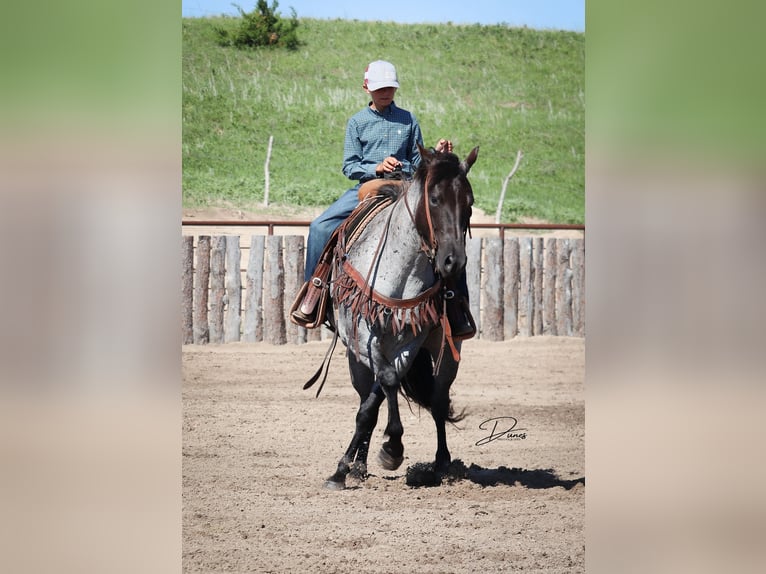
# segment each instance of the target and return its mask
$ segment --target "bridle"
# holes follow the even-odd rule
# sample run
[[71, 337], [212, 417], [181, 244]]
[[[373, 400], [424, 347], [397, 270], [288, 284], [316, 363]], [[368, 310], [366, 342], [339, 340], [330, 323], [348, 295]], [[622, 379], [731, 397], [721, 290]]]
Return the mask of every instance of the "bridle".
[[[434, 271], [438, 274], [438, 272], [435, 268], [435, 260], [438, 247], [438, 241], [435, 235], [431, 213], [429, 193], [430, 172], [428, 172], [424, 181], [422, 197], [421, 201], [425, 202], [424, 210], [426, 217], [428, 236], [424, 237], [420, 234], [422, 251], [424, 251], [434, 267]], [[414, 227], [418, 228], [415, 215], [407, 199], [407, 189], [403, 189], [400, 199], [403, 198], [404, 203]], [[466, 234], [472, 238], [470, 223], [470, 218], [463, 233], [465, 239]]]

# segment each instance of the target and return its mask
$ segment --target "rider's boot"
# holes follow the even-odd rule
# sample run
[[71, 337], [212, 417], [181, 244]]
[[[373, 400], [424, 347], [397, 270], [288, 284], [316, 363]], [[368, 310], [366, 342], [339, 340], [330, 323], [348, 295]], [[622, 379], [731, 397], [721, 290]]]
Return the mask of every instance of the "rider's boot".
[[451, 330], [452, 338], [456, 340], [462, 340], [474, 337], [476, 333], [476, 326], [470, 310], [465, 272], [456, 280], [448, 280], [446, 284], [447, 290], [445, 294], [447, 317]]
[[330, 265], [326, 262], [320, 260], [310, 280], [304, 283], [292, 306], [290, 313], [290, 319], [296, 325], [308, 328], [316, 328], [326, 321], [328, 306]]

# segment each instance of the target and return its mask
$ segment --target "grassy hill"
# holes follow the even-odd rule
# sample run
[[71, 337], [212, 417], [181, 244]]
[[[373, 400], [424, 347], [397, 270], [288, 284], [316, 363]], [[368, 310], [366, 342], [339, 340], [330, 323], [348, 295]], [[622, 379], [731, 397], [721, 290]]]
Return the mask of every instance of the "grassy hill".
[[215, 27], [236, 28], [239, 18], [183, 19], [183, 144], [183, 206], [232, 206], [244, 208], [263, 201], [264, 169], [269, 136], [275, 137], [270, 167], [270, 202], [290, 205], [327, 206], [353, 183], [340, 173], [346, 120], [370, 100], [361, 87], [364, 68], [371, 60], [386, 59], [396, 64], [401, 86], [395, 99], [398, 105], [413, 112], [420, 122], [426, 145], [432, 145], [442, 136], [453, 140], [457, 154], [463, 157], [477, 144], [482, 148], [470, 175], [478, 208], [495, 213], [503, 182], [513, 166], [519, 148], [525, 155], [507, 189], [502, 218], [506, 222], [529, 216], [557, 223], [584, 223], [584, 138], [585, 132], [584, 61], [585, 39], [582, 33], [511, 28], [506, 26], [406, 25], [384, 22], [301, 19], [299, 14], [301, 47], [294, 52], [266, 48], [248, 52], [217, 45]]

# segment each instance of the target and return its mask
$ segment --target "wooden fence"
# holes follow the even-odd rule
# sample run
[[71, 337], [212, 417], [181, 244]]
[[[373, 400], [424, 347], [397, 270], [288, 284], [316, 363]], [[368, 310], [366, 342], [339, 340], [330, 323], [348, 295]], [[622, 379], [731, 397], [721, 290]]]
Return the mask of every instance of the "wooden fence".
[[[251, 235], [249, 245], [240, 247], [240, 236], [182, 236], [182, 338], [184, 344], [227, 343], [236, 341], [298, 344], [331, 337], [326, 328], [310, 330], [295, 326], [287, 318], [289, 308], [303, 282], [304, 236]], [[478, 328], [478, 337], [494, 341], [506, 340], [518, 336], [550, 335], [583, 337], [585, 313], [585, 265], [584, 238], [547, 238], [522, 236], [471, 238], [467, 244], [468, 257], [467, 274], [471, 309]]]

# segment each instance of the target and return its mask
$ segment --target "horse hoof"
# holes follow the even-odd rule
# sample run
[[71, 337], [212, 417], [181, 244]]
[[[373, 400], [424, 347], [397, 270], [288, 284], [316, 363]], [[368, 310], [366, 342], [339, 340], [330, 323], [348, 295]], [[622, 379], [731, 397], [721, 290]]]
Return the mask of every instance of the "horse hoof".
[[403, 461], [404, 457], [402, 456], [395, 457], [391, 455], [383, 449], [380, 449], [378, 456], [378, 460], [381, 465], [384, 469], [393, 471], [399, 468]]
[[342, 490], [346, 488], [345, 481], [342, 482], [333, 480], [334, 479], [329, 479], [324, 483], [324, 487], [330, 490]]
[[355, 462], [351, 466], [349, 475], [353, 478], [359, 480], [366, 480], [368, 475], [366, 464], [359, 462]]

